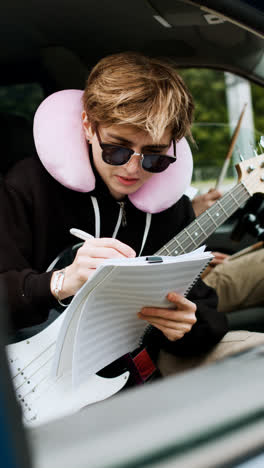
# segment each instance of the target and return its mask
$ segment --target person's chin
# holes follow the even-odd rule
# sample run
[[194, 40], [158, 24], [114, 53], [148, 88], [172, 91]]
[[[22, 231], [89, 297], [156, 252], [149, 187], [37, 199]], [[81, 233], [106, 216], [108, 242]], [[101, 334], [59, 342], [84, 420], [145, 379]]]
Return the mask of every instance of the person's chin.
[[131, 194], [135, 192], [139, 189], [141, 185], [137, 186], [131, 187], [133, 186], [127, 187], [118, 187], [117, 190], [120, 194], [127, 195]]

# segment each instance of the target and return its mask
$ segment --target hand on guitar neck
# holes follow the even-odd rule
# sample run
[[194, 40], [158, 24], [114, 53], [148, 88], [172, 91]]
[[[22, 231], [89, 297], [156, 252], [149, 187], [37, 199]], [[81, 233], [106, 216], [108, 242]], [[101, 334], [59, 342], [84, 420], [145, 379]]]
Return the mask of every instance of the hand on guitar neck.
[[204, 194], [198, 195], [192, 199], [192, 204], [196, 217], [197, 217], [209, 208], [218, 200], [222, 197], [222, 193], [221, 192], [217, 190], [212, 188], [208, 192]]

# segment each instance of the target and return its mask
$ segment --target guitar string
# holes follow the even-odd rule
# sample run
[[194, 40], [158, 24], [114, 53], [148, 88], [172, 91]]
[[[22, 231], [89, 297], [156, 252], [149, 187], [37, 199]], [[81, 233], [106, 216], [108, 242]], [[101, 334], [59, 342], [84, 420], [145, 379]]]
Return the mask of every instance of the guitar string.
[[[197, 225], [197, 223], [201, 225], [203, 228], [203, 220], [206, 220], [205, 225], [208, 225], [208, 211], [214, 208], [212, 211], [218, 211], [219, 209], [218, 207], [217, 210], [216, 210], [214, 206], [213, 206], [199, 217], [198, 219], [193, 222], [193, 224]], [[169, 248], [175, 240], [175, 238], [174, 238], [166, 244], [165, 248]], [[225, 198], [226, 199], [222, 200], [222, 205], [227, 199], [227, 204], [225, 205], [224, 203], [224, 207], [225, 206], [230, 204], [229, 197], [224, 196]], [[180, 235], [174, 236], [176, 237], [178, 242], [181, 243], [182, 243], [180, 238], [177, 238], [177, 237], [182, 235], [182, 233], [178, 234]], [[244, 194], [244, 190], [243, 188], [242, 198], [243, 199]], [[228, 193], [225, 195], [229, 195], [229, 191]], [[239, 190], [241, 187], [240, 185]], [[241, 192], [241, 190], [238, 191]], [[191, 224], [190, 227], [192, 226]]]
[[[172, 251], [169, 251], [169, 249], [166, 249], [170, 256], [174, 250], [178, 254], [182, 252], [185, 253], [192, 251], [194, 246], [196, 248], [200, 246], [202, 242], [208, 238], [227, 218], [226, 216], [219, 216], [218, 219], [219, 223], [215, 225], [211, 219], [212, 224], [212, 228], [207, 222], [205, 230], [201, 225], [197, 224], [193, 226], [193, 233], [191, 233], [186, 230], [189, 238], [183, 238], [183, 240], [176, 239], [172, 242], [171, 242], [169, 247]], [[196, 236], [192, 238], [192, 234]]]
[[[45, 376], [37, 382], [31, 382], [35, 384], [34, 385], [33, 388], [29, 389], [30, 390], [23, 395], [23, 396], [18, 393], [22, 391], [22, 387], [26, 384], [26, 381], [21, 384], [20, 386], [15, 389], [21, 402], [24, 398], [31, 393], [35, 393], [35, 388], [40, 385], [43, 381], [47, 379], [48, 376]], [[33, 376], [38, 372], [53, 359], [53, 356], [41, 366], [34, 372], [30, 378], [32, 379]]]
[[[13, 380], [19, 375], [23, 372], [34, 362], [35, 362], [52, 347], [55, 345], [56, 345], [56, 340], [51, 344], [38, 355], [28, 363], [23, 367], [25, 368], [21, 368], [21, 372], [20, 370], [16, 375], [12, 377], [12, 381]], [[13, 359], [13, 363], [15, 363], [15, 359], [12, 358], [9, 360]]]
[[[25, 406], [31, 411], [33, 408], [34, 412], [35, 412], [34, 408], [31, 407], [33, 406], [28, 406], [33, 404], [22, 400], [25, 400], [25, 396], [26, 397], [31, 393], [35, 393], [35, 386], [34, 389], [33, 389], [24, 395], [23, 398], [19, 398], [18, 401], [20, 401], [20, 404]], [[40, 386], [47, 378], [48, 377], [43, 377], [43, 379], [36, 385], [39, 385]], [[36, 417], [37, 413], [36, 412], [35, 415], [30, 418], [30, 420], [34, 420]], [[36, 396], [40, 396], [40, 394], [36, 394]], [[24, 416], [25, 418], [25, 415]]]
[[[232, 213], [223, 215], [223, 211], [222, 208], [226, 208], [232, 206], [237, 206], [238, 209], [237, 203], [233, 200], [233, 192], [243, 192], [239, 193], [240, 197], [237, 196], [237, 201], [239, 200], [240, 205], [245, 201], [245, 197], [250, 198], [244, 187], [240, 182], [234, 189], [226, 193], [221, 201], [219, 206], [213, 206], [199, 217], [197, 220], [194, 220], [186, 231], [189, 231], [188, 236], [193, 226], [195, 231], [200, 229], [203, 231], [204, 226], [208, 226], [208, 211], [211, 210], [216, 212], [222, 211], [218, 218], [218, 222], [214, 223], [213, 229], [208, 232], [204, 229], [206, 235], [204, 238], [210, 237], [208, 236], [215, 231], [215, 229], [221, 225], [225, 219], [227, 219]], [[186, 233], [181, 232], [179, 236], [183, 236], [183, 241], [179, 240], [178, 235], [170, 241], [161, 249], [156, 253], [160, 255], [163, 250], [169, 251], [170, 247], [174, 244], [173, 250], [180, 247], [183, 251], [185, 250], [182, 244], [187, 240], [190, 240], [186, 237]], [[187, 247], [193, 245], [197, 247], [197, 244], [193, 241], [188, 243]], [[201, 232], [199, 237], [197, 237], [194, 239], [198, 242], [203, 232]], [[202, 223], [207, 218], [205, 224]], [[227, 201], [227, 203], [224, 202]]]
[[22, 383], [16, 387], [15, 388], [16, 391], [21, 391], [22, 387], [25, 385], [27, 386], [29, 381], [29, 383], [31, 383], [30, 381], [33, 377], [35, 375], [54, 358], [53, 357], [52, 355], [51, 357], [38, 367], [30, 376], [25, 379], [24, 379]]
[[[211, 215], [207, 216], [207, 220], [204, 219], [201, 221], [205, 221], [205, 223], [197, 221], [188, 229], [187, 227], [184, 232], [189, 236], [187, 237], [182, 235], [180, 238], [176, 238], [170, 242], [169, 246], [167, 245], [168, 249], [173, 248], [179, 248], [186, 252], [190, 250], [192, 246], [197, 247], [201, 244], [201, 242], [209, 237], [232, 213], [225, 214], [221, 208], [215, 213]], [[222, 211], [219, 213], [220, 209]], [[226, 208], [226, 205], [223, 207]], [[214, 217], [217, 216], [217, 218]]]
[[[218, 227], [222, 224], [225, 219], [228, 219], [235, 210], [233, 207], [239, 208], [251, 195], [250, 191], [254, 191], [256, 183], [254, 179], [256, 172], [254, 175], [246, 185], [243, 181], [239, 182], [235, 187], [228, 192], [208, 210], [196, 220], [187, 228], [170, 241], [161, 249], [156, 254], [160, 255], [165, 254], [171, 254], [170, 249], [173, 244], [173, 250], [177, 248], [177, 254], [182, 253], [178, 251], [180, 250], [183, 252], [190, 251], [191, 247], [193, 246], [197, 247], [197, 243], [201, 243], [200, 239], [201, 237], [205, 239], [209, 237], [215, 230]], [[192, 237], [196, 230], [201, 230], [200, 235], [193, 238]], [[212, 222], [208, 225], [208, 215], [214, 224], [207, 232], [206, 228], [212, 226]], [[216, 222], [214, 217], [219, 210], [217, 221]], [[231, 212], [225, 213], [225, 209], [230, 210], [230, 204], [231, 206]], [[235, 197], [235, 193], [237, 193], [237, 200]], [[187, 246], [183, 245], [187, 242]], [[203, 223], [204, 219], [206, 223]], [[191, 238], [191, 244], [189, 241]]]
[[[37, 360], [52, 347], [57, 344], [55, 339], [52, 343], [39, 354], [33, 359], [28, 363], [26, 364], [24, 368], [21, 368], [21, 370], [17, 372], [17, 374], [12, 377], [12, 380], [18, 376], [19, 375], [33, 363], [31, 362], [35, 362]], [[14, 358], [12, 357], [8, 359], [15, 364], [15, 360], [18, 358]]]
[[[171, 255], [173, 250], [178, 254], [183, 252], [184, 253], [191, 251], [193, 246], [196, 248], [214, 232], [227, 218], [226, 216], [219, 216], [217, 225], [212, 222], [213, 226], [212, 229], [207, 221], [206, 228], [200, 224], [193, 225], [191, 230], [189, 232], [186, 230], [188, 237], [181, 237], [181, 239], [177, 238], [170, 242], [169, 247], [168, 245], [164, 248], [157, 252], [156, 255]], [[192, 237], [193, 234], [196, 237]]]
[[156, 253], [156, 255], [171, 255], [174, 250], [176, 254], [185, 253], [192, 251], [194, 246], [196, 248], [214, 232], [227, 218], [220, 215], [218, 219], [220, 224], [214, 225], [211, 229], [207, 222], [206, 230], [200, 225], [193, 226], [194, 230], [193, 234], [196, 236], [192, 239], [190, 234], [189, 236], [191, 239], [185, 238], [182, 240], [176, 239], [171, 242], [169, 246], [163, 248]]

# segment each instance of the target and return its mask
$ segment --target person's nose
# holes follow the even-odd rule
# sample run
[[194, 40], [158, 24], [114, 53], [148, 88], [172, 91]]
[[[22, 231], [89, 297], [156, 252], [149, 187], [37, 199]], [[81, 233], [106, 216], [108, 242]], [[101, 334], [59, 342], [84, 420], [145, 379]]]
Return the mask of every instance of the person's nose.
[[140, 154], [136, 153], [137, 154], [133, 154], [130, 159], [126, 165], [126, 168], [129, 173], [134, 173], [138, 172], [139, 169], [141, 169], [141, 161], [142, 157]]

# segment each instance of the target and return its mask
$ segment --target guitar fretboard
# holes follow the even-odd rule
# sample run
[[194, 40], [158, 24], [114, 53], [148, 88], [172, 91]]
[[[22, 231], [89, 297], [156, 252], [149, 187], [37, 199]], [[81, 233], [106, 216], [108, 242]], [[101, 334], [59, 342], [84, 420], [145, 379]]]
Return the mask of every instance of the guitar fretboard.
[[175, 256], [193, 251], [195, 249], [204, 243], [205, 240], [221, 225], [240, 207], [250, 198], [250, 195], [243, 183], [241, 182], [229, 191], [209, 209], [203, 213], [197, 218], [186, 228], [177, 235], [158, 251], [157, 251], [155, 255], [164, 255]]

